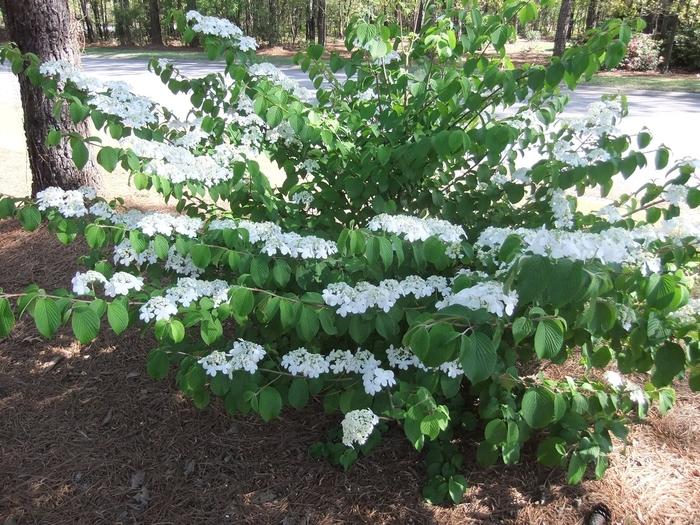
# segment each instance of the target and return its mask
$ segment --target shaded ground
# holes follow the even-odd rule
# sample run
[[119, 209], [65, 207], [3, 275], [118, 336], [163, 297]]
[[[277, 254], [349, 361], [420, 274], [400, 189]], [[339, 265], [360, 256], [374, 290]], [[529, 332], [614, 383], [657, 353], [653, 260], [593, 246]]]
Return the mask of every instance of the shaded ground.
[[[466, 438], [466, 471], [471, 487], [463, 504], [450, 508], [430, 507], [421, 501], [422, 462], [397, 429], [393, 429], [371, 456], [361, 459], [348, 474], [308, 456], [306, 449], [339, 420], [312, 406], [302, 412], [285, 411], [280, 419], [268, 425], [253, 417], [229, 418], [218, 404], [202, 412], [195, 409], [175, 389], [172, 377], [158, 383], [145, 375], [145, 355], [154, 342], [134, 331], [123, 337], [108, 335], [82, 347], [66, 336], [49, 343], [38, 338], [32, 322], [21, 322], [10, 338], [0, 342], [0, 522], [23, 524], [105, 524], [110, 523], [183, 524], [413, 524], [577, 524], [594, 503], [603, 501], [613, 509], [616, 524], [690, 524], [700, 522], [700, 444], [695, 438], [700, 431], [700, 397], [681, 390], [679, 406], [665, 419], [654, 418], [631, 433], [632, 446], [615, 454], [607, 477], [602, 481], [587, 480], [579, 487], [564, 486], [562, 473], [535, 464], [528, 455], [520, 466], [481, 469], [473, 464], [475, 449]], [[63, 247], [44, 229], [32, 234], [20, 231], [14, 221], [0, 222], [0, 287], [13, 292], [34, 281], [49, 289], [66, 285], [77, 268], [75, 260], [82, 246]]]

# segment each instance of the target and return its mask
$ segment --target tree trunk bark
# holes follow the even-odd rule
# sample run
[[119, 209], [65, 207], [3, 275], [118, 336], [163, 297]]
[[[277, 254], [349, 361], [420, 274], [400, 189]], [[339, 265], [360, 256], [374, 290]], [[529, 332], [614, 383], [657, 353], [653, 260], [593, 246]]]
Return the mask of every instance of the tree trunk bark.
[[81, 8], [84, 22], [85, 26], [85, 32], [87, 40], [92, 44], [95, 40], [95, 34], [92, 22], [90, 18], [87, 2], [87, 0], [81, 0], [80, 3]]
[[308, 42], [313, 42], [316, 38], [316, 20], [315, 18], [316, 14], [317, 0], [308, 0], [307, 13], [306, 34], [306, 38]]
[[99, 4], [96, 0], [92, 0], [91, 5], [94, 17], [95, 22], [95, 26], [97, 33], [97, 35], [100, 40], [103, 40], [107, 37], [104, 33], [103, 25], [101, 22], [101, 18], [99, 8]]
[[268, 41], [271, 46], [275, 46], [278, 42], [277, 34], [278, 30], [277, 26], [278, 22], [277, 20], [278, 16], [277, 8], [277, 4], [276, 0], [269, 0], [269, 10], [268, 33]]
[[325, 45], [326, 35], [326, 0], [316, 0], [317, 8], [316, 16], [317, 26], [317, 42], [321, 45]]
[[[84, 185], [98, 186], [100, 178], [95, 166], [90, 162], [81, 170], [77, 169], [71, 158], [71, 149], [66, 139], [54, 147], [47, 146], [46, 139], [49, 131], [55, 127], [64, 133], [77, 132], [84, 136], [89, 135], [87, 122], [74, 125], [65, 109], [58, 120], [52, 114], [53, 102], [46, 97], [40, 87], [35, 87], [24, 74], [20, 74], [19, 79], [29, 160], [32, 173], [32, 195], [50, 186], [59, 186], [65, 189], [74, 189]], [[17, 43], [22, 52], [34, 52], [42, 61], [53, 60], [67, 60], [77, 65], [79, 61], [67, 0], [5, 0], [6, 24], [11, 40]]]
[[575, 19], [575, 10], [576, 6], [574, 1], [572, 3], [569, 16], [569, 20], [567, 29], [566, 38], [567, 40], [571, 40], [573, 36], [573, 32]]
[[118, 10], [115, 2], [115, 27], [118, 39], [120, 40], [120, 44], [125, 46], [134, 44], [131, 33], [131, 19], [129, 13], [130, 5], [129, 0], [119, 0], [119, 6]]
[[562, 0], [558, 18], [554, 42], [554, 47], [553, 56], [561, 56], [564, 52], [566, 45], [566, 40], [569, 18], [570, 18], [571, 6], [572, 0]]
[[152, 45], [163, 46], [162, 32], [160, 22], [160, 10], [158, 0], [150, 0], [150, 41]]
[[422, 27], [424, 12], [424, 0], [419, 0], [415, 17], [414, 24], [414, 33], [420, 33]]
[[589, 0], [586, 19], [586, 29], [589, 30], [595, 27], [597, 22], [598, 0]]

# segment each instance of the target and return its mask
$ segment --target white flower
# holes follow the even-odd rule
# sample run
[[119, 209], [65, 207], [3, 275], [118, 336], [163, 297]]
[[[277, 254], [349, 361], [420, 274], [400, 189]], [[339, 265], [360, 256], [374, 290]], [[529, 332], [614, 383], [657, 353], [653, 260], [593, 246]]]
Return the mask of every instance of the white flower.
[[282, 357], [281, 366], [288, 370], [292, 375], [301, 375], [310, 378], [318, 378], [321, 374], [329, 372], [329, 363], [325, 356], [308, 352], [305, 348], [301, 347], [286, 354]]
[[570, 229], [574, 226], [573, 215], [570, 204], [563, 190], [557, 188], [551, 191], [550, 190], [551, 199], [550, 204], [554, 218], [555, 225], [557, 228]]
[[264, 358], [266, 353], [263, 347], [258, 344], [239, 339], [233, 345], [228, 353], [230, 370], [229, 375], [234, 371], [239, 370], [243, 370], [253, 375], [258, 369], [258, 363]]
[[367, 350], [358, 349], [355, 354], [347, 350], [335, 350], [331, 351], [327, 358], [331, 372], [335, 374], [352, 373], [363, 373], [369, 370], [374, 369], [380, 366], [381, 362], [375, 358], [373, 354]]
[[596, 212], [599, 217], [604, 218], [608, 222], [612, 224], [616, 223], [623, 220], [623, 218], [620, 212], [617, 208], [612, 205], [607, 205]]
[[100, 273], [94, 270], [90, 270], [86, 272], [78, 272], [72, 279], [72, 291], [77, 295], [89, 295], [92, 291], [89, 285], [93, 283], [98, 282], [103, 284], [107, 282], [107, 279]]
[[700, 317], [700, 298], [691, 298], [688, 303], [679, 309], [672, 312], [668, 315], [669, 318], [677, 322], [678, 324], [683, 326], [694, 325], [698, 323], [698, 317]]
[[36, 199], [37, 206], [39, 210], [44, 211], [50, 208], [56, 208], [59, 214], [67, 218], [85, 216], [88, 212], [84, 202], [86, 198], [82, 190], [66, 190], [56, 187], [49, 187], [44, 190], [37, 193]]
[[603, 376], [604, 380], [614, 389], [619, 390], [623, 389], [626, 383], [625, 379], [617, 372], [613, 371], [606, 371]]
[[446, 296], [443, 300], [436, 303], [436, 309], [442, 309], [452, 305], [460, 305], [473, 310], [484, 309], [500, 317], [512, 315], [518, 302], [518, 295], [516, 291], [505, 292], [502, 283], [494, 281], [480, 282], [471, 287], [465, 288], [454, 294]]
[[664, 199], [670, 204], [678, 206], [685, 203], [687, 198], [688, 190], [686, 186], [676, 184], [672, 184], [667, 186], [663, 195]]
[[362, 375], [363, 385], [365, 392], [369, 395], [374, 395], [379, 392], [384, 388], [395, 386], [396, 382], [393, 371], [376, 367], [365, 371]]
[[125, 272], [117, 272], [105, 283], [105, 295], [109, 297], [114, 297], [118, 295], [127, 295], [131, 289], [139, 291], [142, 289], [144, 283], [142, 278]]
[[393, 233], [404, 237], [407, 241], [411, 242], [419, 240], [425, 240], [432, 236], [436, 236], [445, 243], [459, 243], [466, 238], [466, 234], [462, 226], [454, 225], [444, 220], [429, 218], [424, 219], [407, 215], [399, 215], [381, 214], [372, 218], [368, 223], [367, 228], [372, 231], [383, 231], [389, 233]]
[[351, 447], [356, 443], [362, 445], [366, 443], [374, 428], [379, 422], [379, 417], [369, 409], [352, 410], [346, 414], [341, 424], [343, 433], [342, 441], [346, 446]]
[[171, 319], [176, 314], [178, 310], [177, 306], [173, 300], [167, 297], [161, 296], [154, 296], [141, 306], [139, 316], [142, 321], [147, 323], [154, 319], [157, 321], [165, 320], [166, 321]]

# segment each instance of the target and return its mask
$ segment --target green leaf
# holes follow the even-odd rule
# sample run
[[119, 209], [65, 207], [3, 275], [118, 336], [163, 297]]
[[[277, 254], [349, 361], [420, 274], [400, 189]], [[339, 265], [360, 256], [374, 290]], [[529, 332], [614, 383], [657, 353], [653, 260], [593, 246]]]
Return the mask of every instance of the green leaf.
[[264, 257], [258, 256], [253, 258], [251, 263], [250, 270], [251, 276], [257, 287], [263, 287], [268, 279], [270, 272], [268, 264], [268, 259]]
[[155, 349], [148, 353], [146, 368], [149, 375], [154, 379], [162, 379], [167, 376], [170, 364], [168, 355], [163, 350]]
[[667, 342], [655, 351], [654, 358], [655, 369], [652, 375], [652, 382], [655, 386], [660, 387], [670, 384], [676, 375], [680, 373], [685, 367], [686, 356], [684, 350], [678, 344], [671, 342]]
[[[208, 320], [203, 320], [200, 325], [200, 335], [203, 341], [206, 345], [210, 345], [217, 341], [223, 334], [223, 328], [220, 320], [215, 318]], [[184, 336], [184, 328], [183, 330], [183, 338]]]
[[29, 231], [33, 231], [37, 229], [41, 223], [41, 214], [37, 208], [33, 206], [25, 206], [20, 209], [18, 217], [23, 227], [24, 228]]
[[319, 328], [319, 317], [315, 310], [306, 306], [302, 306], [297, 326], [297, 333], [302, 340], [308, 342], [312, 341], [317, 335]]
[[308, 403], [309, 397], [308, 381], [304, 378], [298, 377], [293, 379], [290, 385], [288, 393], [288, 399], [289, 403], [293, 408], [300, 409], [304, 407]]
[[55, 146], [59, 144], [61, 140], [62, 136], [61, 132], [57, 129], [53, 129], [49, 131], [47, 138], [47, 145], [50, 146]]
[[282, 399], [279, 392], [274, 387], [266, 386], [261, 389], [259, 393], [258, 411], [262, 419], [267, 422], [279, 416], [282, 406]]
[[252, 291], [247, 288], [239, 287], [234, 289], [231, 295], [231, 305], [236, 316], [240, 319], [245, 319], [252, 312], [255, 303]]
[[534, 339], [535, 351], [540, 359], [553, 359], [560, 351], [562, 347], [564, 330], [561, 321], [552, 319], [546, 319], [539, 322], [536, 330]]
[[476, 332], [470, 336], [461, 336], [460, 360], [466, 376], [473, 383], [478, 383], [490, 377], [496, 368], [497, 358], [496, 350], [490, 338], [482, 332]]
[[503, 420], [499, 419], [494, 419], [487, 424], [485, 428], [485, 438], [487, 442], [493, 445], [499, 445], [506, 441], [507, 431], [507, 425]]
[[105, 146], [98, 152], [97, 157], [97, 161], [103, 168], [109, 172], [112, 172], [116, 167], [119, 161], [121, 150], [117, 148], [114, 148], [109, 146]]
[[527, 390], [522, 399], [521, 413], [524, 419], [531, 428], [542, 428], [548, 425], [552, 420], [554, 416], [554, 397], [549, 391], [542, 388], [532, 388]]
[[276, 261], [272, 269], [272, 275], [275, 282], [280, 288], [284, 288], [290, 280], [291, 273], [291, 269], [288, 263], [285, 260], [281, 259]]
[[101, 248], [104, 244], [106, 240], [106, 234], [103, 228], [95, 224], [89, 224], [85, 229], [85, 238], [87, 243], [89, 247], [94, 249]]
[[550, 64], [546, 71], [545, 80], [548, 86], [552, 88], [557, 87], [563, 78], [565, 71], [564, 65], [559, 61], [555, 61]]
[[571, 457], [567, 473], [567, 482], [572, 485], [579, 484], [585, 474], [587, 463], [578, 453], [574, 453]]
[[282, 110], [278, 106], [273, 106], [268, 109], [266, 115], [266, 120], [268, 124], [271, 128], [275, 128], [281, 123], [283, 116]]
[[116, 300], [108, 304], [107, 309], [107, 318], [110, 326], [115, 333], [115, 334], [119, 335], [125, 331], [129, 323], [129, 314], [124, 300]]
[[301, 310], [300, 304], [296, 301], [282, 299], [280, 303], [280, 320], [284, 330], [288, 330], [295, 326]]
[[33, 311], [33, 314], [36, 326], [41, 335], [47, 338], [52, 338], [61, 323], [61, 315], [55, 302], [51, 299], [41, 297], [36, 300]]
[[655, 157], [655, 165], [657, 170], [660, 170], [664, 168], [668, 165], [670, 155], [670, 151], [667, 148], [662, 146], [657, 151]]
[[167, 259], [169, 251], [169, 243], [167, 238], [161, 234], [157, 234], [153, 240], [152, 245], [157, 256], [159, 259], [163, 260]]
[[138, 230], [132, 230], [129, 234], [129, 239], [131, 246], [136, 253], [141, 253], [147, 249], [148, 245], [148, 239]]
[[100, 318], [94, 310], [87, 306], [78, 306], [73, 311], [71, 319], [71, 322], [73, 333], [80, 343], [84, 344], [88, 343], [96, 338], [99, 332], [100, 324]]
[[71, 119], [74, 123], [78, 123], [85, 119], [90, 112], [90, 108], [77, 101], [73, 101], [69, 106], [69, 114]]
[[5, 298], [0, 298], [0, 338], [7, 337], [11, 331], [15, 323], [15, 319], [9, 301]]
[[78, 169], [82, 169], [87, 163], [89, 159], [89, 152], [85, 144], [82, 139], [74, 136], [70, 137], [70, 144], [72, 152], [72, 159], [74, 163]]
[[468, 485], [466, 479], [461, 475], [450, 476], [448, 483], [448, 490], [452, 501], [457, 504], [461, 502], [466, 491]]
[[534, 330], [534, 324], [529, 318], [523, 317], [519, 317], [513, 322], [512, 329], [513, 336], [514, 342], [517, 345], [532, 334]]
[[204, 269], [208, 267], [211, 261], [212, 254], [209, 246], [202, 244], [198, 244], [191, 247], [190, 252], [191, 257], [194, 264], [198, 267]]
[[647, 288], [646, 298], [649, 305], [655, 308], [663, 309], [671, 305], [674, 299], [676, 288], [676, 282], [673, 276], [669, 275], [661, 275], [655, 274], [649, 277]]
[[566, 440], [557, 437], [549, 436], [541, 441], [537, 450], [537, 460], [543, 465], [551, 467], [560, 466], [562, 463], [566, 453]]

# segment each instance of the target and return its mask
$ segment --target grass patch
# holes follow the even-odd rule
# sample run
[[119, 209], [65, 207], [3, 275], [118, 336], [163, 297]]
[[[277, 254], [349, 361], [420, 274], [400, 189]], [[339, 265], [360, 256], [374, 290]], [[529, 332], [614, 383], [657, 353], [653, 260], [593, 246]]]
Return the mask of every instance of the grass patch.
[[584, 85], [618, 89], [623, 91], [640, 90], [671, 91], [693, 93], [700, 93], [700, 79], [692, 75], [624, 75], [602, 74], [594, 77]]

